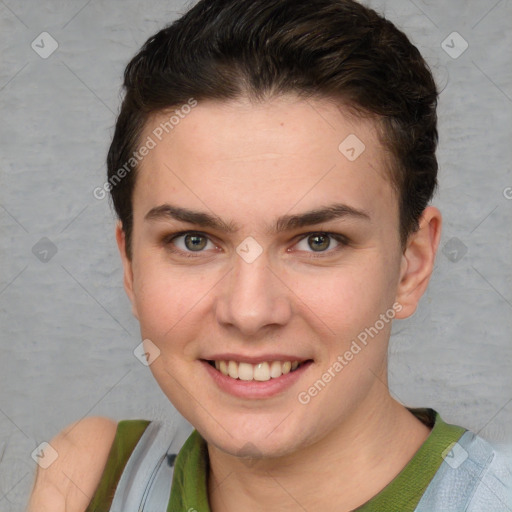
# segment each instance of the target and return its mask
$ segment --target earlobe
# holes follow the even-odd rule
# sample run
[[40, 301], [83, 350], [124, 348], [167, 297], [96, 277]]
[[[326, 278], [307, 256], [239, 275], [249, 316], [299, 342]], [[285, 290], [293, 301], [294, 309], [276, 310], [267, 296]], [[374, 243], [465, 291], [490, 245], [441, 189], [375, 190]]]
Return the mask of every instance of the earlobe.
[[399, 318], [407, 318], [414, 313], [421, 297], [426, 289], [432, 273], [441, 233], [442, 217], [440, 211], [433, 206], [429, 206], [424, 211], [420, 220], [418, 230], [410, 235], [406, 248], [402, 256], [401, 269], [397, 292], [397, 300], [402, 306], [401, 312], [395, 316]]
[[121, 222], [118, 222], [116, 226], [116, 239], [122, 262], [123, 266], [123, 282], [126, 293], [132, 305], [132, 313], [137, 319], [138, 317], [133, 289], [133, 273], [132, 262], [127, 255], [126, 248], [126, 236]]

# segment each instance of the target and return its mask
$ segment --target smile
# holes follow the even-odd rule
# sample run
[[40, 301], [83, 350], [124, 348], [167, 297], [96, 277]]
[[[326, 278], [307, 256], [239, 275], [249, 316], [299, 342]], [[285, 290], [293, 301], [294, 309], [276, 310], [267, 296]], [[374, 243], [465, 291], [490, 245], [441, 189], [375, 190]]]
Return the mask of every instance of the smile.
[[263, 382], [272, 379], [276, 379], [280, 377], [296, 370], [302, 363], [298, 361], [265, 361], [255, 364], [245, 362], [229, 361], [222, 360], [218, 361], [208, 361], [209, 364], [224, 375], [238, 380], [247, 381], [259, 381]]

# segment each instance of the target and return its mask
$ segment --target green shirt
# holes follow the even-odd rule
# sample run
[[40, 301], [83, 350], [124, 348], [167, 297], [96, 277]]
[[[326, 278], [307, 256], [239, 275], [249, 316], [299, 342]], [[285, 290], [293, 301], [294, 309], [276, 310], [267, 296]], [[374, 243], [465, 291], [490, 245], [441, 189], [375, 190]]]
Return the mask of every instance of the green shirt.
[[[443, 461], [443, 455], [451, 445], [458, 440], [467, 429], [445, 423], [434, 409], [408, 409], [432, 430], [429, 436], [401, 472], [380, 492], [356, 510], [360, 512], [413, 512], [430, 482]], [[175, 462], [171, 494], [167, 512], [184, 511], [194, 509], [198, 512], [210, 512], [207, 483], [209, 468], [207, 444], [195, 429], [180, 450]], [[116, 487], [125, 465], [138, 440], [150, 422], [146, 420], [124, 420], [119, 422], [115, 439], [99, 486], [86, 512], [105, 512], [109, 510]]]

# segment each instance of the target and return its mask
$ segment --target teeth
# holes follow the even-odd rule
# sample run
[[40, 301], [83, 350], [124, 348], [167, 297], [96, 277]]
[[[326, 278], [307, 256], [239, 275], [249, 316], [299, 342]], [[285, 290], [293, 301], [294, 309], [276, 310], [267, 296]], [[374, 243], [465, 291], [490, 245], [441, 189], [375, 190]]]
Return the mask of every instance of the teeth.
[[225, 375], [235, 379], [239, 379], [245, 381], [267, 381], [273, 378], [277, 378], [297, 369], [299, 365], [299, 361], [280, 361], [262, 362], [255, 365], [243, 362], [231, 361], [214, 361], [215, 368]]
[[282, 374], [282, 367], [281, 362], [277, 361], [273, 361], [270, 366], [270, 377], [272, 378], [276, 378], [281, 376]]
[[228, 372], [229, 376], [235, 379], [237, 379], [239, 376], [239, 372], [238, 365], [233, 361], [229, 361], [228, 366]]
[[[238, 366], [238, 378], [241, 380], [248, 381], [253, 380], [254, 373], [253, 369], [253, 365], [246, 363], [239, 363]], [[229, 361], [232, 363], [237, 364], [233, 361]]]
[[261, 381], [266, 381], [270, 380], [270, 371], [269, 364], [266, 362], [262, 362], [264, 363], [260, 363], [254, 367], [254, 380]]

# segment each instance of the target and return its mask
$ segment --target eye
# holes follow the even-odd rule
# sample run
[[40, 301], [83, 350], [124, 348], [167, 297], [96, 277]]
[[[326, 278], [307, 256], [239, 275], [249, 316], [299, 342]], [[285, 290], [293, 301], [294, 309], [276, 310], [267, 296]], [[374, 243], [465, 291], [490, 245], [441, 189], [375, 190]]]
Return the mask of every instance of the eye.
[[[217, 245], [205, 234], [201, 232], [191, 231], [186, 231], [169, 235], [163, 239], [164, 246], [170, 251], [174, 253], [178, 253], [187, 257], [198, 256], [208, 250], [217, 249]], [[323, 232], [306, 233], [300, 241], [295, 245], [296, 249], [310, 254], [310, 257], [320, 257], [324, 255], [331, 255], [340, 250], [348, 244], [348, 239], [342, 235], [333, 233]]]
[[186, 253], [201, 252], [205, 249], [213, 249], [217, 246], [204, 234], [199, 232], [184, 232], [172, 235], [166, 238], [164, 242], [173, 252], [181, 252]]
[[[332, 233], [318, 232], [308, 234], [296, 244], [296, 249], [307, 252], [326, 253], [330, 254], [339, 250], [349, 243], [344, 236]], [[333, 244], [334, 240], [334, 249], [327, 251]]]

